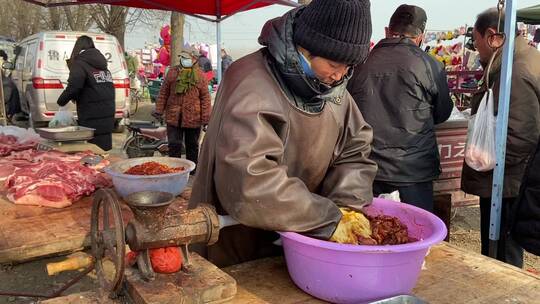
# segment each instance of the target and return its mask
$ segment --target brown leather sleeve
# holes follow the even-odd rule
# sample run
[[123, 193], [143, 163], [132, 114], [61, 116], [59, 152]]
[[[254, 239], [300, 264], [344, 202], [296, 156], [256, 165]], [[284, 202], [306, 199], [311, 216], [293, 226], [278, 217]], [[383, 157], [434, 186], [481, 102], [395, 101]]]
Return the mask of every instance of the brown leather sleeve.
[[166, 108], [168, 99], [169, 99], [170, 90], [171, 82], [175, 83], [174, 82], [176, 77], [173, 77], [174, 71], [172, 71], [176, 68], [171, 67], [168, 72], [163, 82], [158, 96], [157, 99], [155, 111], [158, 113], [163, 114]]
[[371, 144], [373, 135], [372, 128], [366, 123], [357, 107], [352, 102], [347, 116], [346, 129], [336, 146], [335, 159], [326, 176], [321, 191], [321, 195], [325, 196], [341, 206], [346, 206], [355, 209], [359, 209], [364, 206], [371, 203], [373, 198], [372, 186], [377, 170], [377, 164], [368, 158], [371, 151]]
[[284, 152], [283, 142], [278, 134], [286, 134], [287, 120], [283, 114], [267, 111], [258, 111], [255, 100], [260, 97], [247, 94], [234, 104], [229, 114], [222, 118], [221, 130], [226, 130], [228, 136], [218, 136], [216, 144], [215, 181], [217, 194], [222, 206], [227, 213], [244, 225], [265, 230], [300, 232], [315, 238], [329, 239], [342, 216], [336, 204], [329, 199], [310, 192], [301, 180], [287, 176], [287, 167], [279, 164]]
[[203, 79], [200, 84], [199, 91], [200, 91], [201, 113], [201, 123], [206, 126], [209, 122], [211, 110], [211, 97], [208, 88], [208, 82], [204, 76], [205, 75], [202, 75]]

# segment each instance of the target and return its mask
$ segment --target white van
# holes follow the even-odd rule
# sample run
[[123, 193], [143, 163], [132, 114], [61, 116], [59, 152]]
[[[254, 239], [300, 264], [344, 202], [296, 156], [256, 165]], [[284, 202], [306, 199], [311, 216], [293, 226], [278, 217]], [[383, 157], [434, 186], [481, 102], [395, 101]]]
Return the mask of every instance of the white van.
[[[35, 127], [44, 124], [52, 119], [59, 107], [56, 102], [66, 86], [69, 75], [69, 70], [65, 61], [70, 57], [76, 39], [82, 35], [86, 35], [92, 38], [96, 47], [106, 58], [108, 62], [108, 68], [112, 74], [115, 88], [116, 112], [116, 126], [119, 127], [122, 119], [128, 116], [129, 105], [130, 83], [127, 67], [122, 48], [114, 36], [103, 34], [84, 32], [70, 32], [50, 31], [36, 34], [22, 40], [15, 49], [14, 69], [11, 75], [19, 90], [22, 111], [29, 115], [30, 126]], [[74, 103], [68, 103], [69, 107], [75, 112]]]

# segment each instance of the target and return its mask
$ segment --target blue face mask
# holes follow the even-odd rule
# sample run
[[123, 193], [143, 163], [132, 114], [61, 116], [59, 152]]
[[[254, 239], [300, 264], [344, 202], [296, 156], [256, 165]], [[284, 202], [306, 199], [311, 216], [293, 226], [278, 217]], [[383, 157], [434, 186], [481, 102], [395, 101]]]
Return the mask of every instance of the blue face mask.
[[312, 70], [310, 61], [300, 52], [298, 52], [299, 54], [300, 62], [302, 66], [303, 70], [306, 75], [307, 76], [311, 78], [316, 78], [316, 76], [313, 70]]
[[181, 58], [180, 62], [182, 67], [186, 68], [190, 68], [193, 67], [193, 63], [191, 59], [187, 58]]

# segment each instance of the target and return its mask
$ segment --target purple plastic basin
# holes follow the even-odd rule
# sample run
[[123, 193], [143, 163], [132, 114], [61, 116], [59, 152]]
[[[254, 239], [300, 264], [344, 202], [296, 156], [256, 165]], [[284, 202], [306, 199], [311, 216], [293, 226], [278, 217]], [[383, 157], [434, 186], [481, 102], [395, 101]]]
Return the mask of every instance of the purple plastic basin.
[[383, 214], [397, 217], [408, 227], [409, 235], [420, 240], [416, 242], [399, 245], [373, 246], [340, 244], [311, 238], [292, 232], [280, 232], [289, 274], [297, 286], [312, 296], [334, 303], [363, 303], [404, 294], [409, 294], [415, 285], [419, 276], [423, 262], [428, 250], [431, 246], [440, 242], [446, 237], [447, 231], [443, 222], [436, 216], [422, 209], [406, 204], [376, 198], [370, 206], [363, 209], [369, 215]]

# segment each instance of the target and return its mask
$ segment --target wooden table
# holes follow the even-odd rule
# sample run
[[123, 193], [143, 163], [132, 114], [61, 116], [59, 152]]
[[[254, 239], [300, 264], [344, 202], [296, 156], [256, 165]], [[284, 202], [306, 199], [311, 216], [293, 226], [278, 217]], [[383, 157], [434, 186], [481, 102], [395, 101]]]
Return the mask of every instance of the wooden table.
[[[464, 250], [447, 243], [432, 247], [430, 254], [427, 258], [425, 268], [421, 273], [417, 286], [413, 289], [413, 294], [430, 303], [452, 304], [461, 303], [540, 303], [540, 277], [534, 275], [519, 269], [475, 253]], [[325, 303], [310, 296], [296, 287], [289, 277], [284, 260], [280, 258], [269, 258], [246, 263], [223, 269], [236, 279], [238, 288], [237, 296], [228, 303], [241, 304], [285, 304], [302, 303], [306, 304]], [[82, 304], [95, 303], [95, 296], [91, 293], [86, 293], [82, 295], [73, 295], [43, 302], [44, 304], [77, 303]], [[70, 303], [71, 298], [77, 300]]]
[[[92, 197], [86, 197], [66, 208], [59, 209], [33, 206], [16, 205], [8, 201], [4, 195], [0, 195], [0, 263], [18, 263], [42, 257], [77, 251], [90, 245], [89, 235], [92, 201]], [[186, 198], [190, 196], [191, 189], [187, 190], [171, 204], [169, 212], [178, 212], [186, 207]], [[122, 204], [124, 223], [132, 217], [132, 213], [126, 205]]]
[[15, 263], [50, 255], [78, 250], [89, 244], [86, 237], [89, 231], [91, 206], [92, 202], [91, 198], [85, 198], [66, 208], [58, 209], [33, 206], [16, 205], [10, 202], [2, 195], [0, 199], [0, 240], [0, 263]]
[[[414, 295], [430, 303], [540, 303], [540, 277], [534, 275], [519, 269], [475, 253], [464, 250], [447, 243], [443, 243], [432, 248], [430, 253], [426, 260], [426, 269], [422, 270], [419, 280], [413, 291]], [[227, 268], [224, 270], [237, 280], [238, 288], [238, 293], [233, 303], [277, 303], [281, 304], [292, 303], [326, 303], [315, 299], [299, 290], [289, 278], [284, 260], [279, 258], [254, 261]]]
[[[6, 198], [4, 188], [0, 185], [0, 263], [18, 263], [42, 257], [77, 251], [90, 245], [89, 236], [92, 197], [86, 197], [76, 202], [71, 206], [61, 209], [33, 206], [15, 205]], [[105, 154], [103, 150], [96, 146], [85, 142], [73, 142], [61, 144], [46, 142], [50, 145], [63, 152], [89, 151], [100, 154]], [[112, 162], [119, 160], [120, 156], [110, 155], [107, 159]], [[125, 205], [123, 211], [126, 218], [132, 215]]]

